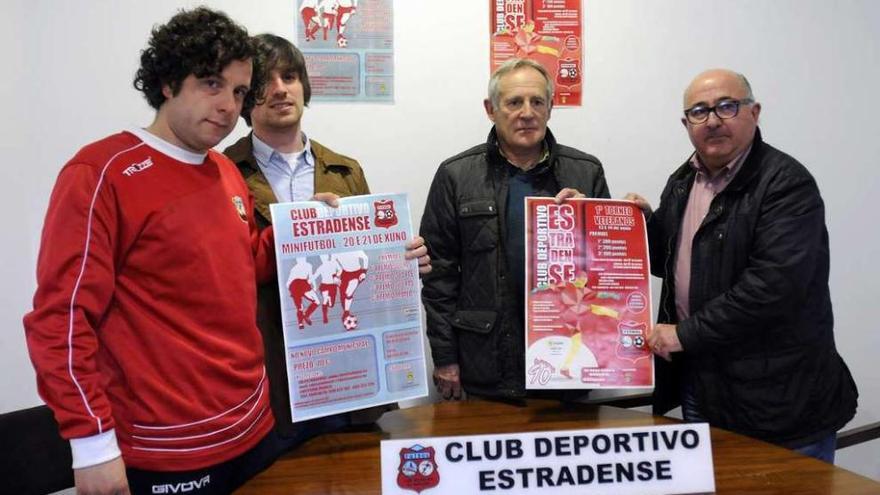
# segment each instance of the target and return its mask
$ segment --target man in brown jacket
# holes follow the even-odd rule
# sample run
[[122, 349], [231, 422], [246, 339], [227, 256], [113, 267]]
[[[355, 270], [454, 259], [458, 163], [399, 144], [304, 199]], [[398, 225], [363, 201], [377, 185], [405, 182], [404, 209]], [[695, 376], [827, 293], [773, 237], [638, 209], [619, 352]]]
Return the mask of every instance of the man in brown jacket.
[[[263, 34], [256, 37], [265, 60], [267, 74], [266, 93], [250, 113], [241, 114], [254, 131], [223, 151], [236, 163], [255, 199], [255, 219], [260, 230], [271, 226], [270, 204], [280, 202], [319, 200], [334, 206], [339, 197], [369, 194], [369, 189], [361, 167], [356, 160], [336, 153], [306, 136], [301, 127], [303, 112], [310, 100], [311, 90], [302, 53], [286, 39], [270, 34]], [[316, 435], [354, 424], [372, 423], [391, 407], [384, 406], [292, 424], [286, 369], [280, 301], [277, 283], [273, 282], [258, 287], [258, 325], [263, 335], [266, 364], [269, 375], [272, 408], [276, 418], [276, 427], [281, 436], [289, 440], [291, 448]], [[407, 259], [418, 259], [421, 274], [430, 271], [430, 263], [422, 237], [416, 237], [407, 246]]]

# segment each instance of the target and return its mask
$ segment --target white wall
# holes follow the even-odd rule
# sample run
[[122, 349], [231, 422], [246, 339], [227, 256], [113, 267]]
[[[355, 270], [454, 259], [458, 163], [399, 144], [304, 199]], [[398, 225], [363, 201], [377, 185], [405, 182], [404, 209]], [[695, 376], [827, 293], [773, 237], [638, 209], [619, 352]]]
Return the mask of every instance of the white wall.
[[[816, 177], [826, 201], [832, 245], [832, 291], [837, 318], [836, 333], [839, 350], [851, 367], [861, 390], [859, 414], [850, 426], [880, 421], [880, 388], [876, 360], [880, 339], [873, 325], [878, 270], [870, 253], [880, 253], [880, 237], [869, 216], [880, 178], [880, 109], [876, 94], [880, 84], [880, 3], [869, 0], [740, 0], [585, 0], [586, 81], [583, 108], [556, 110], [550, 124], [560, 141], [596, 154], [604, 162], [613, 196], [638, 190], [656, 203], [667, 176], [692, 149], [679, 120], [682, 89], [699, 70], [718, 65], [745, 72], [763, 106], [762, 127], [766, 140], [800, 159]], [[1, 173], [5, 187], [3, 263], [0, 291], [0, 412], [39, 404], [24, 344], [21, 317], [30, 307], [40, 230], [51, 186], [60, 167], [80, 146], [126, 126], [148, 124], [153, 114], [130, 83], [151, 25], [165, 21], [179, 8], [196, 3], [170, 0], [136, 1], [91, 0], [82, 2], [5, 0], [0, 7], [0, 40], [7, 49], [0, 89], [8, 111], [0, 124], [0, 148], [6, 161]], [[432, 175], [441, 160], [483, 139], [490, 128], [481, 108], [488, 68], [488, 1], [471, 0], [398, 0], [395, 5], [397, 95], [395, 105], [314, 104], [306, 112], [306, 132], [338, 151], [361, 159], [374, 191], [409, 191], [418, 222]], [[215, 0], [204, 2], [227, 12], [254, 32], [270, 31], [293, 38], [294, 0], [233, 1]], [[880, 480], [880, 441], [838, 452], [839, 464]], [[246, 132], [243, 121], [230, 140]]]

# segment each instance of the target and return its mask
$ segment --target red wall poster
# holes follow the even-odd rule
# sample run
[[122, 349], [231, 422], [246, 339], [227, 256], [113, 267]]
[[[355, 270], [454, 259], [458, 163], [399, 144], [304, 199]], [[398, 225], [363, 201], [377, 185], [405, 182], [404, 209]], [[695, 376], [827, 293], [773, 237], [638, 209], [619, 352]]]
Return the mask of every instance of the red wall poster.
[[653, 356], [647, 344], [652, 319], [650, 272], [645, 221], [639, 208], [629, 201], [590, 199], [567, 200], [558, 206], [552, 198], [526, 198], [526, 387], [530, 389], [581, 389], [654, 387]]
[[582, 13], [581, 0], [489, 0], [491, 12], [490, 25], [490, 73], [509, 58], [529, 58], [541, 63], [553, 78], [555, 88], [554, 106], [581, 106], [582, 94], [583, 53], [582, 44]]

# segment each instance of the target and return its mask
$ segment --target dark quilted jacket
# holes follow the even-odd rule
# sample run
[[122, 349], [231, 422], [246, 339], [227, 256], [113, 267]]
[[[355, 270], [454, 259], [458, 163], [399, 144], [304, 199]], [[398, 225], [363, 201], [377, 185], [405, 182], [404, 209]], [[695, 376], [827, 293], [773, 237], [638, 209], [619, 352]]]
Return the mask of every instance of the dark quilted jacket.
[[[440, 165], [431, 186], [420, 230], [426, 241], [434, 270], [423, 279], [422, 297], [427, 315], [428, 332], [435, 367], [456, 363], [460, 364], [462, 384], [467, 392], [484, 396], [511, 398], [524, 396], [525, 355], [523, 310], [514, 294], [514, 285], [508, 276], [505, 233], [506, 200], [508, 192], [508, 165], [498, 152], [494, 127], [487, 141], [445, 161]], [[574, 188], [590, 197], [608, 198], [609, 193], [601, 164], [595, 157], [566, 146], [558, 145], [548, 129], [546, 140], [550, 153], [548, 163], [558, 189], [546, 193], [554, 194], [564, 187]]]
[[758, 130], [750, 154], [729, 186], [715, 197], [693, 240], [689, 301], [692, 316], [677, 323], [674, 281], [676, 239], [695, 173], [687, 162], [672, 174], [661, 197], [660, 205], [648, 223], [653, 272], [664, 279], [659, 315], [660, 322], [679, 324], [676, 330], [686, 352], [675, 356], [671, 364], [656, 358], [655, 413], [661, 414], [678, 405], [683, 366], [691, 366], [700, 413], [715, 426], [794, 448], [817, 441], [840, 428], [855, 415], [857, 391], [849, 370], [835, 349], [829, 284], [829, 249], [823, 201], [812, 175], [795, 159], [763, 142]]

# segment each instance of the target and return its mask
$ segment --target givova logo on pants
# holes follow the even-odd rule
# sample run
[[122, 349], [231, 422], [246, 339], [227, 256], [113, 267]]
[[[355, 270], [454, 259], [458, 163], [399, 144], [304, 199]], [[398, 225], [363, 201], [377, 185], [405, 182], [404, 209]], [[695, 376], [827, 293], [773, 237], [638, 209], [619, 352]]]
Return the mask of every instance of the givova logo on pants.
[[201, 489], [210, 484], [210, 475], [207, 475], [199, 480], [175, 483], [174, 484], [168, 483], [156, 485], [152, 485], [152, 494], [171, 494], [186, 493]]

